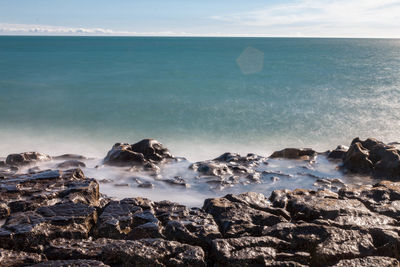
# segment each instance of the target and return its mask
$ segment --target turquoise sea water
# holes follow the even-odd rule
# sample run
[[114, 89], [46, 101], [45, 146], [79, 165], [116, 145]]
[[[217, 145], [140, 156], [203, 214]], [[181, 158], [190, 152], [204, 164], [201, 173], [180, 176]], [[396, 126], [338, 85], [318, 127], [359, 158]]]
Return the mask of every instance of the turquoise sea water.
[[227, 151], [236, 152], [254, 152], [267, 155], [274, 150], [290, 146], [315, 148], [321, 150], [333, 148], [338, 144], [348, 144], [354, 136], [375, 137], [388, 141], [400, 141], [400, 40], [380, 39], [313, 39], [291, 38], [173, 38], [139, 37], [4, 37], [0, 38], [0, 149], [2, 156], [12, 152], [35, 150], [52, 154], [63, 153], [77, 153], [102, 157], [114, 142], [135, 142], [145, 137], [152, 137], [161, 141], [176, 155], [195, 160], [210, 158]]

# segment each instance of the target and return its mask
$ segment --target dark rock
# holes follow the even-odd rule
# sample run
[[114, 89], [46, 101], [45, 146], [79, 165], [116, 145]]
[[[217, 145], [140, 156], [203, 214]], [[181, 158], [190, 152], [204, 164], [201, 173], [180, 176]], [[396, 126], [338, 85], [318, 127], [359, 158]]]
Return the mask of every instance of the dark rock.
[[198, 208], [189, 209], [179, 204], [167, 201], [163, 201], [154, 203], [154, 208], [156, 215], [162, 223], [164, 227], [163, 233], [168, 239], [202, 247], [206, 250], [210, 245], [212, 240], [216, 238], [220, 238], [221, 236], [218, 226], [211, 215]]
[[101, 238], [94, 240], [90, 239], [84, 240], [74, 240], [58, 239], [51, 241], [50, 246], [45, 252], [49, 259], [74, 259], [78, 258], [85, 259], [92, 259], [99, 260], [109, 265], [130, 266], [205, 266], [204, 252], [201, 248], [180, 243], [173, 241], [168, 241], [160, 239], [122, 240], [117, 240]]
[[128, 199], [124, 199], [120, 201], [110, 201], [105, 207], [102, 213], [99, 217], [99, 221], [95, 229], [96, 236], [117, 239], [130, 239], [153, 238], [162, 237], [160, 223], [154, 214], [153, 207], [153, 202], [142, 198], [130, 198]]
[[40, 207], [35, 211], [29, 211], [12, 214], [8, 218], [0, 230], [0, 246], [7, 249], [26, 250], [40, 250], [40, 246], [55, 238], [61, 237], [70, 238], [87, 238], [91, 229], [97, 220], [97, 214], [96, 209], [80, 203], [77, 204], [71, 202], [67, 203], [62, 203], [51, 206]]
[[280, 151], [276, 151], [269, 157], [272, 158], [277, 158], [296, 159], [305, 160], [310, 161], [308, 160], [313, 160], [317, 155], [316, 151], [313, 150], [308, 148], [299, 149], [295, 148], [287, 148]]
[[348, 147], [341, 145], [339, 145], [335, 150], [329, 151], [328, 152], [327, 157], [330, 159], [338, 159], [342, 160], [345, 156], [348, 150]]
[[345, 168], [352, 172], [366, 174], [372, 174], [375, 176], [379, 177], [400, 178], [400, 151], [393, 145], [387, 145], [375, 139], [369, 138], [362, 142], [359, 138], [355, 138], [352, 143], [344, 159], [343, 164]]
[[104, 164], [108, 165], [119, 166], [130, 166], [136, 164], [144, 164], [150, 161], [155, 162], [160, 162], [169, 159], [173, 159], [173, 157], [168, 150], [162, 144], [157, 141], [153, 139], [145, 139], [133, 145], [122, 143], [116, 143], [108, 153], [104, 160]]
[[0, 202], [0, 219], [2, 219], [8, 217], [10, 214], [10, 209], [6, 203], [4, 203]]
[[87, 260], [79, 259], [77, 260], [62, 260], [48, 261], [41, 263], [33, 265], [32, 267], [109, 267], [109, 265], [105, 265], [105, 264], [99, 261], [93, 260]]
[[352, 144], [349, 149], [345, 156], [343, 163], [344, 163], [344, 167], [348, 169], [349, 171], [362, 173], [367, 174], [372, 173], [373, 169], [373, 164], [371, 160], [369, 158], [369, 151], [363, 147], [361, 143], [357, 142], [353, 144]]
[[252, 206], [244, 202], [238, 202], [229, 200], [229, 195], [222, 198], [206, 199], [204, 203], [203, 209], [214, 216], [214, 218], [219, 226], [222, 234], [225, 237], [255, 236], [260, 236], [264, 226], [271, 226], [281, 222], [286, 222], [285, 217], [277, 215], [267, 212], [262, 209], [255, 209], [256, 205]]
[[328, 190], [318, 191], [317, 192], [309, 190], [297, 190], [289, 191], [285, 190], [281, 191], [278, 190], [273, 192], [270, 199], [273, 204], [277, 207], [285, 207], [290, 213], [293, 219], [309, 222], [320, 220], [325, 220], [332, 224], [336, 224], [342, 226], [355, 226], [370, 227], [378, 225], [396, 225], [396, 220], [386, 216], [373, 213], [360, 201], [355, 199], [339, 199], [338, 195]]
[[53, 159], [58, 160], [85, 160], [89, 158], [86, 157], [81, 155], [75, 154], [65, 154], [61, 155], [53, 157]]
[[4, 249], [0, 249], [0, 266], [5, 267], [12, 267], [25, 266], [43, 261], [46, 258], [42, 255], [33, 253], [29, 253], [17, 251], [8, 250]]
[[5, 180], [0, 180], [0, 192], [2, 197], [2, 201], [8, 205], [11, 213], [36, 209], [41, 206], [52, 205], [58, 202], [79, 202], [94, 206], [98, 204], [99, 194], [99, 187], [97, 182], [93, 179], [86, 178], [80, 169], [73, 169], [64, 171], [54, 171], [50, 170], [32, 174], [19, 175]]
[[175, 186], [188, 187], [190, 187], [190, 185], [186, 183], [187, 182], [183, 179], [179, 177], [175, 177], [171, 179], [168, 179], [160, 180], [168, 184]]
[[331, 266], [334, 267], [371, 267], [375, 266], [386, 267], [399, 267], [400, 265], [399, 261], [396, 259], [387, 257], [371, 256], [367, 256], [369, 257], [350, 259], [341, 260], [336, 264]]
[[86, 164], [84, 162], [77, 160], [68, 160], [61, 163], [57, 164], [57, 168], [65, 169], [68, 168], [77, 168], [86, 167]]
[[225, 163], [204, 162], [198, 162], [191, 165], [190, 168], [194, 170], [195, 171], [199, 172], [203, 175], [214, 176], [222, 176], [230, 174], [232, 174], [232, 172]]
[[13, 154], [7, 155], [6, 162], [9, 165], [17, 166], [21, 166], [43, 161], [50, 161], [51, 159], [50, 155], [43, 154], [36, 152], [23, 152], [25, 153]]

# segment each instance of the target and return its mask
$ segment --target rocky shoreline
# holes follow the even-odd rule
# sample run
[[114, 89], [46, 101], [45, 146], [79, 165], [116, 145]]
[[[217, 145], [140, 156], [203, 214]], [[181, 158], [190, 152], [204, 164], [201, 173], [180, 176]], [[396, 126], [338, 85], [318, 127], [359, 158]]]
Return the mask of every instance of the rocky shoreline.
[[[191, 208], [168, 201], [154, 201], [139, 197], [112, 199], [100, 193], [98, 180], [86, 177], [82, 170], [85, 165], [83, 156], [70, 154], [53, 157], [35, 152], [8, 155], [0, 164], [0, 266], [400, 266], [400, 181], [400, 153], [395, 143], [385, 144], [374, 139], [361, 140], [355, 138], [349, 148], [340, 146], [334, 150], [320, 153], [310, 149], [285, 149], [274, 153], [268, 158], [284, 158], [312, 163], [316, 157], [323, 155], [330, 159], [344, 172], [373, 176], [382, 181], [369, 185], [359, 185], [345, 184], [338, 180], [319, 180], [320, 190], [276, 190], [268, 197], [259, 193], [229, 194], [223, 197], [206, 199], [201, 208]], [[172, 186], [188, 186], [182, 177], [157, 177], [163, 165], [185, 159], [175, 157], [156, 140], [146, 139], [134, 144], [115, 144], [103, 160], [103, 164], [132, 171], [144, 171]], [[254, 154], [242, 155], [226, 153], [215, 159], [194, 163], [189, 167], [204, 181], [223, 186], [246, 182], [257, 183], [262, 175], [255, 167], [268, 163], [266, 158]], [[56, 159], [61, 161], [50, 170], [42, 170], [36, 165]]]

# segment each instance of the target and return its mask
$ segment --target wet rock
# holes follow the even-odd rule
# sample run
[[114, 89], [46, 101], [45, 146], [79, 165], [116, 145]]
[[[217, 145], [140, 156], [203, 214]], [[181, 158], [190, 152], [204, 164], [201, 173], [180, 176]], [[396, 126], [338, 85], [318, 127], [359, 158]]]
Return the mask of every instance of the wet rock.
[[219, 226], [222, 234], [225, 237], [255, 236], [260, 236], [264, 226], [271, 226], [280, 222], [285, 222], [287, 221], [283, 216], [277, 215], [255, 208], [256, 206], [251, 207], [248, 203], [242, 202], [231, 201], [229, 195], [222, 198], [206, 199], [204, 203], [203, 209], [214, 216], [214, 218]]
[[77, 160], [68, 160], [61, 163], [57, 164], [56, 168], [66, 169], [69, 168], [81, 168], [86, 167], [86, 164], [84, 162]]
[[175, 177], [171, 179], [165, 179], [160, 181], [162, 181], [173, 186], [179, 186], [187, 188], [191, 186], [183, 179], [179, 177]]
[[90, 239], [84, 240], [71, 240], [61, 239], [53, 240], [46, 252], [49, 259], [73, 259], [80, 258], [100, 260], [106, 264], [122, 266], [205, 266], [204, 251], [199, 247], [183, 244], [173, 241], [168, 241], [160, 239], [122, 240], [117, 240], [101, 238], [94, 240]]
[[372, 174], [378, 177], [400, 178], [400, 152], [394, 145], [387, 145], [375, 139], [369, 138], [362, 142], [359, 138], [355, 138], [352, 143], [344, 159], [343, 164], [346, 169], [352, 172], [366, 174]]
[[138, 198], [129, 198], [119, 201], [110, 201], [105, 207], [99, 218], [95, 231], [96, 236], [117, 239], [130, 239], [153, 238], [162, 237], [160, 223], [154, 214], [153, 207], [153, 202], [146, 199]]
[[344, 167], [353, 172], [357, 172], [361, 173], [366, 174], [372, 173], [373, 169], [373, 164], [371, 160], [369, 158], [369, 151], [363, 147], [361, 143], [357, 142], [353, 144], [352, 144], [349, 149], [345, 156], [343, 163], [344, 163]]
[[33, 164], [37, 162], [46, 161], [50, 161], [51, 157], [48, 155], [36, 152], [23, 152], [25, 153], [13, 154], [7, 155], [6, 162], [8, 165], [17, 166], [21, 166], [31, 164]]
[[285, 207], [290, 213], [293, 219], [309, 222], [320, 220], [325, 220], [332, 224], [336, 224], [342, 226], [357, 226], [370, 227], [378, 225], [396, 225], [396, 220], [386, 216], [373, 213], [360, 201], [355, 199], [339, 199], [338, 195], [328, 190], [318, 191], [317, 192], [310, 190], [297, 190], [289, 191], [285, 190], [283, 191], [274, 191], [270, 198], [272, 203], [278, 207]]
[[232, 174], [231, 170], [229, 169], [227, 165], [223, 163], [205, 162], [198, 162], [191, 165], [190, 168], [202, 174], [202, 175], [213, 176], [222, 176], [230, 174]]
[[10, 214], [10, 209], [6, 203], [4, 203], [0, 202], [0, 219], [2, 219], [8, 217]]
[[150, 189], [154, 188], [154, 184], [153, 184], [150, 182], [144, 182], [140, 184], [138, 184], [139, 189], [140, 188], [146, 188]]
[[370, 267], [374, 266], [387, 267], [399, 267], [400, 265], [400, 264], [398, 260], [394, 258], [375, 256], [367, 256], [369, 257], [340, 260], [337, 264], [331, 266], [334, 267]]
[[154, 203], [154, 209], [156, 215], [162, 223], [163, 227], [163, 233], [167, 239], [189, 244], [203, 247], [204, 249], [208, 249], [213, 239], [222, 237], [219, 228], [214, 219], [211, 215], [200, 209], [194, 208], [189, 209], [182, 205], [167, 201], [163, 201]]
[[335, 228], [328, 228], [327, 232], [328, 232], [329, 237], [325, 240], [317, 245], [315, 251], [312, 258], [314, 265], [322, 266], [326, 266], [330, 264], [334, 263], [340, 259], [357, 258], [373, 255], [376, 250], [374, 246], [372, 237], [367, 233], [362, 231], [354, 230], [346, 230]]
[[[265, 260], [273, 262], [279, 258], [280, 261], [290, 260], [295, 258], [294, 253], [290, 253], [291, 247], [289, 242], [274, 237], [266, 236], [260, 237], [246, 237], [223, 239], [215, 239], [212, 243], [211, 256], [218, 266], [250, 266], [259, 265], [263, 266]], [[310, 255], [306, 253], [301, 257], [297, 256], [297, 259], [304, 263], [308, 263], [310, 259]]]
[[11, 213], [24, 211], [33, 210], [41, 206], [52, 205], [59, 202], [79, 202], [94, 206], [98, 205], [99, 195], [99, 187], [97, 181], [86, 178], [80, 169], [70, 169], [72, 170], [60, 171], [49, 170], [31, 174], [27, 174], [10, 177], [8, 179], [0, 180], [0, 191], [2, 198], [2, 202], [6, 203], [9, 208]]
[[83, 160], [87, 160], [88, 158], [82, 155], [74, 154], [65, 154], [61, 155], [53, 157], [53, 159], [58, 160], [76, 160], [80, 161]]
[[5, 267], [10, 267], [25, 266], [37, 263], [42, 261], [46, 258], [39, 254], [22, 252], [3, 249], [0, 249], [0, 266]]
[[40, 207], [34, 211], [21, 212], [10, 215], [0, 230], [0, 246], [7, 249], [26, 250], [30, 250], [35, 251], [40, 250], [40, 246], [55, 238], [61, 237], [70, 238], [87, 238], [91, 229], [97, 220], [97, 213], [95, 208], [79, 203], [70, 203], [62, 203], [51, 206]]
[[32, 267], [109, 267], [109, 265], [105, 265], [105, 264], [99, 261], [93, 260], [87, 260], [79, 259], [77, 260], [62, 260], [48, 261], [41, 263], [33, 265]]
[[340, 145], [336, 147], [336, 149], [329, 151], [328, 150], [327, 157], [330, 159], [338, 160], [342, 160], [345, 156], [349, 148], [345, 146], [341, 145]]
[[153, 139], [145, 139], [137, 143], [131, 145], [126, 143], [116, 143], [108, 153], [104, 160], [104, 164], [108, 165], [117, 166], [129, 166], [137, 164], [144, 164], [148, 162], [160, 162], [169, 159], [173, 159], [173, 157], [168, 150], [162, 144], [157, 141]]
[[316, 151], [313, 150], [308, 148], [299, 149], [295, 148], [287, 148], [280, 151], [276, 151], [269, 157], [272, 158], [277, 158], [296, 159], [305, 160], [309, 161], [314, 159], [317, 155]]

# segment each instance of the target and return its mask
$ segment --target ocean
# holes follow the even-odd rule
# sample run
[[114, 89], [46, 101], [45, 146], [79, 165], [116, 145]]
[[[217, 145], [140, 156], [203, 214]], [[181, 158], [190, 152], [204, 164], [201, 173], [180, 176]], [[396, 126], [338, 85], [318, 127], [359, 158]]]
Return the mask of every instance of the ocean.
[[[400, 39], [324, 39], [302, 38], [187, 38], [157, 37], [44, 37], [0, 36], [0, 156], [27, 151], [37, 151], [54, 155], [65, 153], [76, 153], [96, 158], [84, 172], [96, 178], [111, 178], [124, 181], [132, 181], [132, 175], [111, 169], [98, 171], [95, 167], [115, 142], [134, 143], [144, 138], [155, 138], [164, 144], [176, 156], [186, 157], [190, 162], [163, 171], [167, 175], [181, 175], [191, 162], [213, 158], [225, 152], [252, 153], [268, 156], [275, 150], [291, 147], [310, 147], [319, 151], [335, 148], [339, 144], [348, 145], [354, 137], [374, 137], [386, 142], [400, 141]], [[312, 187], [316, 176], [331, 178], [343, 178], [334, 165], [328, 164], [321, 159], [311, 178], [300, 171], [311, 167], [274, 163], [269, 167], [285, 171], [301, 178], [284, 180], [278, 183], [267, 182], [247, 188], [234, 188], [230, 192], [238, 193], [249, 190], [266, 193], [278, 188]], [[203, 197], [226, 194], [226, 192], [207, 191], [193, 182], [191, 190], [171, 189], [167, 186], [157, 184], [155, 190], [121, 188], [117, 189], [111, 185], [101, 185], [101, 190], [112, 196], [142, 195], [158, 200], [166, 198], [190, 205], [201, 205]], [[194, 174], [190, 174], [189, 181], [196, 181]]]
[[349, 144], [353, 137], [374, 137], [387, 141], [398, 141], [400, 128], [400, 39], [323, 39], [301, 38], [197, 38], [143, 37], [21, 37], [1, 36], [0, 41], [0, 150], [3, 155], [14, 152], [37, 150], [52, 154], [71, 152], [103, 157], [114, 142], [135, 142], [147, 137], [155, 138], [163, 143], [176, 155], [198, 160], [214, 157], [226, 151], [246, 153], [253, 152], [265, 155], [285, 147], [311, 147], [318, 150], [330, 149], [339, 144]]

